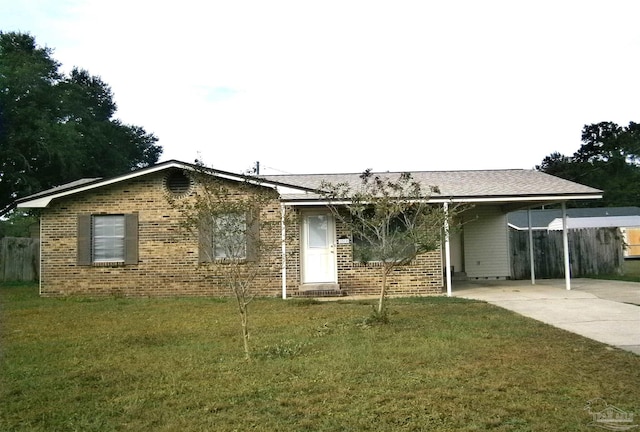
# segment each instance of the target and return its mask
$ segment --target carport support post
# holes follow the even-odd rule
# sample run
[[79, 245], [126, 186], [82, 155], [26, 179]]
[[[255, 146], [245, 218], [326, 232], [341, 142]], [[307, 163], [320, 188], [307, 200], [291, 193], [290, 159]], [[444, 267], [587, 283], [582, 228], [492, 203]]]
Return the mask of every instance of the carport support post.
[[532, 225], [531, 208], [528, 208], [527, 212], [528, 216], [528, 226], [529, 246], [530, 262], [531, 284], [535, 286], [535, 272], [534, 249], [533, 242]]
[[445, 246], [445, 272], [446, 278], [447, 296], [450, 297], [452, 296], [451, 267], [450, 244], [449, 228], [449, 224], [448, 220], [449, 218], [448, 203], [443, 203], [444, 217], [444, 224]]
[[282, 261], [281, 265], [282, 265], [281, 271], [282, 277], [282, 299], [287, 299], [287, 281], [286, 268], [287, 264], [286, 259], [286, 207], [284, 203], [281, 203], [281, 243]]
[[562, 236], [563, 242], [564, 262], [565, 280], [566, 290], [571, 290], [570, 260], [569, 253], [568, 237], [567, 220], [566, 203], [562, 202], [561, 206], [562, 210]]

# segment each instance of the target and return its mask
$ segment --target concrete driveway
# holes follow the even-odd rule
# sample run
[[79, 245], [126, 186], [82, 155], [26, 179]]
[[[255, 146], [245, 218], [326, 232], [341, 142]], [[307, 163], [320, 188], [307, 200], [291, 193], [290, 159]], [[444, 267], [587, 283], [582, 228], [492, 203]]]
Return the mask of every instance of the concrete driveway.
[[640, 355], [640, 283], [587, 279], [573, 279], [570, 291], [565, 290], [565, 280], [538, 280], [534, 286], [528, 281], [509, 281], [485, 280], [454, 282], [452, 290], [454, 296], [484, 301], [580, 335]]

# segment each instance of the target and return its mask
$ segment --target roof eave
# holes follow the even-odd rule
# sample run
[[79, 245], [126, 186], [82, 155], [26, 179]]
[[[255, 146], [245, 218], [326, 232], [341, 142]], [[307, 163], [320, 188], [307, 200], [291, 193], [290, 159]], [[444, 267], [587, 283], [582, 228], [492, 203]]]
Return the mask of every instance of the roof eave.
[[[140, 169], [126, 174], [106, 179], [98, 179], [95, 181], [68, 188], [53, 190], [44, 195], [36, 194], [19, 199], [14, 202], [17, 208], [44, 208], [48, 207], [52, 200], [66, 196], [125, 181], [138, 177], [173, 168], [186, 170], [194, 172], [200, 169], [198, 166], [178, 161], [172, 160], [149, 167]], [[272, 188], [278, 190], [284, 188], [305, 192], [311, 191], [306, 188], [265, 179], [222, 171], [208, 168], [204, 168], [204, 171], [220, 178], [237, 181], [247, 181], [253, 184]]]
[[99, 179], [93, 182], [87, 183], [74, 187], [61, 190], [53, 190], [45, 195], [37, 196], [35, 198], [25, 197], [16, 201], [17, 208], [46, 208], [52, 200], [69, 195], [82, 192], [96, 188], [110, 185], [155, 172], [175, 167], [183, 169], [190, 169], [188, 165], [175, 161], [170, 161], [165, 163], [156, 165], [138, 170], [122, 175], [106, 179]]
[[[462, 197], [430, 197], [427, 201], [435, 204], [448, 203], [496, 203], [519, 202], [559, 202], [573, 200], [584, 200], [601, 199], [603, 194], [562, 194], [558, 195], [548, 194], [543, 195], [519, 196], [484, 196]], [[286, 204], [301, 206], [324, 205], [328, 204], [337, 205], [346, 205], [351, 202], [348, 200], [332, 201], [325, 198], [312, 199], [306, 198], [297, 198], [289, 199], [285, 198], [280, 201]]]

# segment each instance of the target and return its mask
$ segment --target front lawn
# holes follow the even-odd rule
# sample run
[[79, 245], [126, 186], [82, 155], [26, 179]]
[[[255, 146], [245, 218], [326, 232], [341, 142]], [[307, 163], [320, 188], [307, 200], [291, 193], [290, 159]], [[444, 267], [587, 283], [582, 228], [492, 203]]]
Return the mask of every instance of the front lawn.
[[260, 299], [251, 304], [253, 362], [244, 362], [237, 314], [232, 299], [216, 299], [39, 298], [33, 285], [0, 285], [0, 431], [401, 431], [585, 431], [592, 419], [584, 408], [589, 400], [599, 398], [640, 418], [640, 357], [548, 326], [485, 303], [452, 298], [390, 299], [391, 321], [388, 325], [366, 325], [373, 302], [359, 301], [317, 302], [305, 300]]

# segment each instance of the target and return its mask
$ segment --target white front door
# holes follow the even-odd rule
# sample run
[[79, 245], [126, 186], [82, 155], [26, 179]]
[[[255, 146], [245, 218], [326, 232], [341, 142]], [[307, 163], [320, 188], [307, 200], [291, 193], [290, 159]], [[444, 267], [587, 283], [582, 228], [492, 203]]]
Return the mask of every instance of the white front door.
[[307, 284], [326, 283], [337, 283], [335, 244], [335, 237], [336, 239], [334, 218], [329, 212], [316, 212], [303, 215], [302, 231], [303, 251], [303, 265], [302, 269], [303, 283]]

